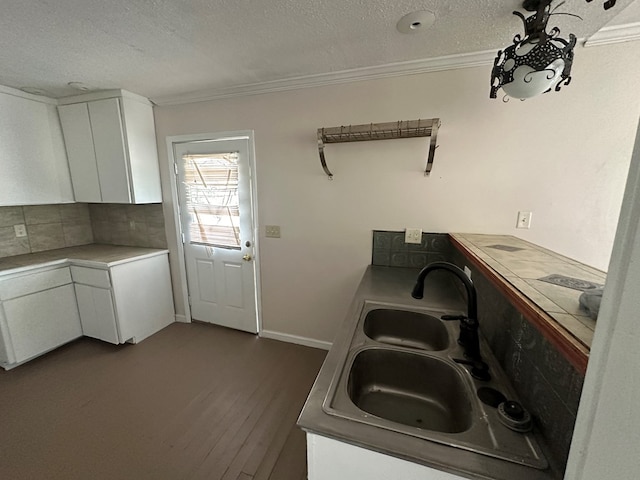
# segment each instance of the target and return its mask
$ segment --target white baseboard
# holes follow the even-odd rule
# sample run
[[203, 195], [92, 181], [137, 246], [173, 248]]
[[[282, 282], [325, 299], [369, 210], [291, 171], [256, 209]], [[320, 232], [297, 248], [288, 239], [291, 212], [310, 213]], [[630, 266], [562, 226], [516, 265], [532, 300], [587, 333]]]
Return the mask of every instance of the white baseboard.
[[329, 350], [333, 346], [331, 342], [322, 341], [305, 337], [266, 330], [262, 330], [259, 334], [259, 337], [277, 340], [281, 341], [325, 350]]
[[185, 315], [177, 314], [175, 314], [175, 321], [181, 323], [192, 323], [187, 318]]

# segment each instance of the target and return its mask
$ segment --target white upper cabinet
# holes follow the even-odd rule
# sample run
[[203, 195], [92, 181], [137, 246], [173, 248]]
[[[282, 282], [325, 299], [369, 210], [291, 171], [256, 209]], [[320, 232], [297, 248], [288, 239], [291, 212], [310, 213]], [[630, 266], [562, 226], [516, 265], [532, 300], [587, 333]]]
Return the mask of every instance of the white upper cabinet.
[[[95, 101], [87, 103], [93, 137], [96, 161], [100, 184], [100, 189], [102, 196], [102, 202], [109, 203], [135, 203], [133, 183], [130, 179], [131, 174], [127, 160], [127, 151], [125, 144], [127, 136], [123, 129], [120, 102], [118, 98]], [[132, 163], [137, 160], [133, 159]]]
[[67, 154], [76, 201], [98, 203], [102, 201], [94, 148], [88, 109], [86, 102], [58, 108], [60, 117], [64, 131]]
[[124, 91], [117, 91], [118, 97], [109, 92], [62, 99], [58, 108], [64, 136], [76, 202], [111, 203], [144, 203], [161, 202], [160, 178], [152, 106], [147, 100]]
[[0, 206], [68, 203], [73, 202], [73, 196], [65, 152], [64, 143], [56, 110], [56, 100], [30, 95], [8, 87], [0, 86]]

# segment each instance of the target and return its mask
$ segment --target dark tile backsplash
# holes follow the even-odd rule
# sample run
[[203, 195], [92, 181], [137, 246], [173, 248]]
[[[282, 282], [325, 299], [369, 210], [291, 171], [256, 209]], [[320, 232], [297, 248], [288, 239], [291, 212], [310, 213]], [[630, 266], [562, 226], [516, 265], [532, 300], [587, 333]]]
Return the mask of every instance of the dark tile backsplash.
[[432, 233], [422, 233], [422, 244], [408, 244], [404, 242], [404, 232], [375, 230], [373, 236], [372, 265], [417, 268], [421, 268], [434, 261], [446, 260], [450, 255], [452, 247], [446, 234]]
[[451, 261], [461, 267], [468, 266], [472, 272], [472, 278], [478, 294], [478, 315], [482, 332], [518, 394], [525, 407], [532, 413], [560, 468], [564, 469], [567, 460], [584, 378], [530, 322], [494, 287], [492, 283], [457, 250], [452, 248]]
[[388, 231], [374, 231], [372, 264], [380, 266], [414, 267], [421, 268], [434, 261], [449, 261], [461, 267], [468, 266], [472, 272], [472, 278], [478, 294], [478, 315], [482, 332], [524, 405], [532, 414], [550, 449], [558, 468], [565, 469], [584, 378], [496, 288], [493, 284], [456, 249], [452, 245], [447, 234], [423, 233], [421, 245], [404, 244], [404, 232]]

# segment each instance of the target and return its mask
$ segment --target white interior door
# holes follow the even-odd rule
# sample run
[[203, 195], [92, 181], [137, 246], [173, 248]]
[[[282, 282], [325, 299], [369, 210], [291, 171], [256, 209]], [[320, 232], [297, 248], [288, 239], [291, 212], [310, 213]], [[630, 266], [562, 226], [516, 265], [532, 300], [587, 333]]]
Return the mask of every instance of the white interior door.
[[174, 144], [180, 211], [191, 312], [192, 319], [199, 320], [254, 333], [258, 331], [254, 256], [253, 217], [249, 138], [187, 142]]

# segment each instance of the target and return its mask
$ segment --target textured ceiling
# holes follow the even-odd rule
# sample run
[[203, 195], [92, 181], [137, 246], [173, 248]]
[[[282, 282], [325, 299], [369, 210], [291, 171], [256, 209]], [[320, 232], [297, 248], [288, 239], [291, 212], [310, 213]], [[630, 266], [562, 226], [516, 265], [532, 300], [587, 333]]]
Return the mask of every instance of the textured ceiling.
[[[0, 21], [0, 84], [15, 87], [38, 87], [56, 98], [79, 93], [67, 86], [67, 82], [78, 81], [99, 89], [122, 88], [152, 98], [393, 63], [501, 48], [508, 45], [515, 34], [522, 31], [521, 21], [510, 13], [521, 6], [520, 0], [393, 0], [107, 0], [23, 0], [2, 3]], [[557, 10], [579, 14], [584, 20], [566, 16], [554, 16], [549, 24], [559, 26], [563, 34], [573, 33], [580, 38], [590, 36], [604, 26], [640, 21], [640, 0], [624, 11], [635, 0], [619, 0], [614, 8], [606, 12], [602, 8], [603, 1], [568, 0]], [[432, 10], [436, 15], [436, 23], [428, 31], [407, 35], [401, 34], [394, 28], [400, 17], [415, 10]]]

